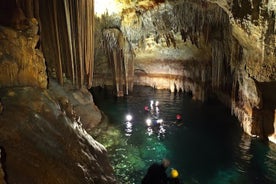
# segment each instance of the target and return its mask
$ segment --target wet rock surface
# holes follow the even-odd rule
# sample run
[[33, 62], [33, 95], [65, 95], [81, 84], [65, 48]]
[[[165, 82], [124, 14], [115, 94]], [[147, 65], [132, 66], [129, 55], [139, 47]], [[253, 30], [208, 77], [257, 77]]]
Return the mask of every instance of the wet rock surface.
[[[115, 183], [115, 179], [112, 168], [107, 157], [106, 149], [99, 143], [94, 140], [86, 131], [83, 126], [90, 124], [94, 126], [99, 123], [99, 119], [92, 115], [100, 116], [97, 110], [92, 108], [89, 102], [90, 96], [83, 92], [76, 92], [69, 88], [58, 88], [58, 85], [53, 84], [48, 90], [43, 90], [39, 88], [26, 87], [8, 88], [1, 88], [0, 91], [2, 104], [4, 109], [0, 116], [0, 144], [5, 150], [5, 168], [4, 172], [7, 183], [65, 183], [89, 183], [106, 184]], [[84, 124], [83, 124], [78, 112], [86, 109], [90, 109], [90, 118], [83, 118]], [[73, 105], [77, 106], [78, 110], [74, 110]], [[75, 101], [72, 100], [75, 96]]]

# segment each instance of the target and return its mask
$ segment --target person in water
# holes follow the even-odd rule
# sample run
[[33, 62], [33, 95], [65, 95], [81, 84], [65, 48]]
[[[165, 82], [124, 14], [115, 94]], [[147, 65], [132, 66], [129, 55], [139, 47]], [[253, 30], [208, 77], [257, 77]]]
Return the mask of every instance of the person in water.
[[180, 184], [180, 181], [178, 175], [179, 177], [179, 174], [177, 170], [176, 169], [172, 169], [171, 172], [171, 174], [169, 180], [169, 184]]
[[143, 179], [142, 180], [142, 184], [167, 184], [169, 180], [169, 179], [166, 173], [166, 169], [169, 167], [170, 163], [170, 161], [166, 159], [163, 159], [161, 163], [154, 163], [149, 167], [147, 172]]
[[173, 123], [178, 126], [184, 125], [183, 124], [182, 118], [180, 114], [177, 114], [176, 117], [176, 121]]
[[149, 112], [150, 110], [148, 106], [145, 106], [144, 109], [146, 112]]

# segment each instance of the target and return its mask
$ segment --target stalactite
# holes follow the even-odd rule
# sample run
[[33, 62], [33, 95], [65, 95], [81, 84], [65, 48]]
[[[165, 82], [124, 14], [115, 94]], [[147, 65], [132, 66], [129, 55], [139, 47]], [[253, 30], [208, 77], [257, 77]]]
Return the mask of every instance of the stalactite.
[[240, 100], [241, 100], [239, 95], [240, 91], [240, 86], [239, 81], [240, 83], [239, 79], [243, 77], [239, 76], [241, 75], [240, 71], [236, 70], [235, 71], [233, 74], [232, 88], [231, 95], [231, 114], [235, 115], [235, 109], [237, 106], [237, 102], [238, 104]]
[[35, 7], [33, 3], [35, 3], [34, 0], [21, 0], [21, 1], [17, 3], [19, 3], [21, 8], [24, 12], [24, 13], [27, 18], [32, 18], [36, 16], [34, 16], [35, 12], [34, 9]]
[[119, 82], [118, 77], [119, 79], [118, 74], [118, 63], [116, 50], [112, 50], [112, 56], [113, 64], [114, 78], [115, 82], [116, 92], [118, 94], [120, 90], [119, 86]]
[[208, 44], [209, 42], [209, 35], [210, 31], [209, 24], [204, 24], [203, 31], [204, 40], [205, 44]]
[[180, 29], [182, 30], [180, 31], [181, 33], [182, 39], [185, 43], [187, 39], [187, 33], [184, 29]]
[[227, 66], [229, 65], [230, 59], [227, 52], [228, 47], [228, 38], [230, 34], [229, 28], [224, 26], [229, 25], [229, 19], [227, 15], [221, 8], [213, 6], [212, 9], [208, 9], [208, 6], [204, 4], [204, 6], [198, 6], [196, 2], [184, 1], [178, 4], [174, 7], [172, 12], [175, 18], [174, 18], [173, 22], [177, 22], [178, 31], [180, 31], [183, 40], [185, 41], [188, 37], [192, 43], [199, 48], [200, 39], [202, 34], [205, 43], [211, 44], [212, 50], [212, 67], [211, 71], [212, 87], [215, 88], [225, 87], [226, 83], [224, 81], [227, 75]]
[[[214, 4], [210, 4], [206, 1], [196, 0], [192, 1], [184, 0], [175, 3], [172, 7], [168, 2], [165, 6], [160, 6], [140, 15], [141, 27], [134, 27], [138, 29], [138, 34], [133, 36], [137, 39], [147, 38], [146, 32], [148, 34], [162, 35], [168, 47], [172, 46], [177, 47], [172, 32], [180, 32], [180, 33], [184, 42], [188, 40], [197, 47], [200, 48], [202, 44], [210, 44], [212, 48], [212, 68], [210, 73], [212, 82], [212, 87], [215, 89], [220, 88], [227, 89], [229, 85], [225, 81], [227, 77], [229, 77], [230, 70], [229, 64], [231, 61], [230, 53], [231, 37], [229, 25], [229, 17], [223, 9]], [[123, 33], [129, 37], [133, 38], [132, 26], [128, 25], [129, 31], [123, 24]], [[142, 30], [146, 28], [145, 35], [139, 33]], [[155, 39], [157, 43], [159, 39]]]
[[128, 71], [128, 67], [129, 63], [128, 58], [125, 54], [124, 56], [124, 66], [125, 80], [126, 91], [126, 95], [128, 95], [129, 88], [128, 75], [129, 75]]
[[220, 42], [216, 41], [213, 41], [212, 44], [212, 87], [215, 88], [219, 88], [221, 83], [221, 81], [223, 81], [222, 75], [223, 69], [224, 55], [224, 51], [222, 47], [221, 49], [221, 45]]
[[251, 9], [254, 9], [254, 5], [253, 0], [249, 0], [251, 7]]
[[90, 88], [92, 84], [93, 68], [93, 61], [94, 56], [93, 48], [94, 50], [93, 35], [93, 27], [94, 29], [93, 20], [94, 13], [93, 6], [93, 1], [86, 1], [82, 0], [78, 1], [68, 0], [63, 0], [63, 7], [61, 7], [64, 11], [65, 22], [67, 23], [63, 28], [67, 34], [63, 35], [62, 40], [67, 40], [69, 44], [65, 46], [64, 41], [62, 41], [69, 56], [63, 56], [68, 58], [63, 62], [67, 61], [71, 67], [69, 69], [66, 74], [71, 79], [73, 84], [80, 88], [84, 85], [88, 88]]
[[77, 18], [76, 16], [77, 28], [78, 28], [77, 31], [76, 39], [77, 41], [77, 48], [78, 64], [77, 62], [78, 70], [78, 85], [80, 88], [83, 82], [84, 82], [83, 75], [84, 72], [83, 71], [84, 58], [83, 53], [84, 49], [83, 46], [85, 46], [81, 43], [85, 43], [83, 39], [84, 34], [83, 31], [83, 25], [84, 27], [83, 20], [83, 15], [85, 12], [85, 8], [83, 5], [83, 1], [81, 0], [82, 1], [78, 1], [76, 5], [76, 12]]
[[[67, 23], [68, 33], [68, 38], [70, 42], [68, 49], [72, 49], [72, 51], [68, 51], [72, 53], [70, 60], [69, 60], [71, 64], [72, 69], [71, 78], [72, 82], [76, 87], [77, 85], [77, 74], [78, 70], [77, 66], [76, 43], [75, 39], [76, 31], [76, 21], [74, 21], [76, 16], [75, 13], [76, 15], [75, 11], [76, 11], [74, 7], [76, 6], [75, 1], [67, 0], [66, 2], [68, 6], [65, 6], [65, 12], [68, 12], [68, 21], [69, 25]], [[70, 27], [68, 26], [70, 25]]]
[[28, 18], [34, 17], [38, 19], [40, 24], [40, 29], [42, 48], [48, 64], [49, 70], [55, 70], [59, 83], [63, 84], [63, 76], [68, 77], [76, 87], [80, 88], [85, 85], [89, 89], [92, 85], [94, 54], [94, 39], [93, 35], [94, 25], [94, 6], [93, 1], [79, 0], [80, 1], [66, 0], [57, 1], [53, 0], [45, 1], [41, 0], [37, 1], [33, 0], [18, 0], [21, 6]]
[[241, 1], [243, 0], [238, 0], [238, 3], [239, 7], [242, 7]]
[[94, 30], [95, 26], [94, 19], [94, 1], [91, 2], [93, 3], [89, 3], [87, 4], [88, 8], [87, 12], [88, 12], [87, 18], [87, 22], [88, 40], [86, 41], [87, 45], [87, 48], [86, 46], [87, 52], [85, 53], [89, 53], [90, 52], [92, 54], [86, 55], [87, 57], [86, 61], [90, 64], [89, 65], [86, 72], [88, 76], [88, 82], [87, 86], [88, 88], [92, 87], [93, 76], [94, 60]]
[[132, 91], [133, 82], [134, 74], [133, 51], [131, 46], [127, 38], [124, 37], [122, 32], [118, 29], [114, 28], [109, 28], [111, 29], [107, 29], [103, 30], [103, 46], [105, 51], [108, 56], [108, 60], [111, 68], [112, 68], [113, 74], [114, 84], [116, 88], [117, 96], [123, 96], [123, 93], [128, 94], [129, 90]]
[[60, 39], [59, 35], [60, 31], [59, 29], [58, 22], [57, 11], [58, 13], [57, 4], [55, 3], [53, 3], [53, 7], [54, 17], [53, 16], [54, 28], [55, 28], [54, 30], [56, 45], [57, 59], [55, 63], [56, 63], [56, 75], [60, 84], [63, 85], [63, 71], [61, 58], [61, 54]]
[[72, 44], [68, 44], [68, 56], [67, 56], [69, 64], [67, 65], [70, 78], [72, 80], [72, 84], [75, 85], [75, 71], [74, 73], [75, 68], [73, 54], [73, 43], [71, 28], [72, 27], [71, 22], [71, 18], [69, 8], [69, 4], [68, 0], [64, 0], [65, 14], [66, 23], [67, 27], [66, 26], [67, 32], [65, 33], [67, 33], [66, 37], [67, 37], [69, 43], [72, 43]]
[[118, 97], [121, 90], [122, 92], [120, 81], [120, 69], [122, 60], [121, 59], [120, 54], [119, 54], [121, 50], [120, 47], [120, 35], [122, 35], [122, 32], [121, 34], [120, 30], [114, 28], [112, 29], [107, 29], [103, 31], [103, 36], [104, 48], [109, 56], [109, 62], [113, 72], [114, 85], [115, 85], [117, 95]]

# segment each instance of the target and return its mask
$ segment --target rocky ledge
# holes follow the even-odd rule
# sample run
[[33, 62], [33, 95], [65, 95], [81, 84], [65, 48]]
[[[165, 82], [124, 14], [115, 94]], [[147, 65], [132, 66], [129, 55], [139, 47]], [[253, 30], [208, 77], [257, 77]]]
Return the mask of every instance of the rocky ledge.
[[[5, 156], [1, 158], [3, 168], [3, 172], [0, 171], [0, 181], [11, 183], [37, 183], [44, 184], [49, 183], [53, 184], [58, 183], [78, 183], [83, 184], [85, 183], [108, 184], [116, 183], [113, 170], [109, 162], [106, 149], [89, 135], [83, 127], [91, 128], [100, 122], [101, 118], [100, 112], [95, 106], [91, 94], [86, 90], [74, 90], [69, 84], [61, 87], [52, 80], [47, 90], [39, 88], [27, 87], [1, 88], [0, 91], [2, 110], [0, 117], [0, 139], [1, 153], [5, 153]], [[86, 114], [89, 110], [90, 114]]]

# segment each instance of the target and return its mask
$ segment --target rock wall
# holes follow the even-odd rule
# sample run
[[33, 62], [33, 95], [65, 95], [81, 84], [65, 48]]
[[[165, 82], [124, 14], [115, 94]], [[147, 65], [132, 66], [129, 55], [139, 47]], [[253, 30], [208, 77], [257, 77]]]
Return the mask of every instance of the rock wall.
[[[80, 0], [77, 1], [73, 0], [59, 0], [61, 1], [51, 0], [46, 1], [42, 0], [39, 0], [38, 6], [39, 8], [38, 15], [34, 14], [35, 18], [39, 19], [41, 32], [42, 48], [47, 65], [48, 75], [55, 77], [58, 82], [62, 85], [64, 81], [64, 77], [72, 81], [73, 85], [77, 88], [85, 87], [89, 89], [92, 85], [94, 64], [94, 1]], [[36, 0], [32, 0], [28, 9], [28, 1], [22, 0], [21, 4], [23, 4], [22, 8], [26, 13], [31, 13], [30, 10], [36, 9], [34, 5], [38, 2]]]
[[275, 137], [275, 120], [274, 112], [276, 107], [275, 98], [270, 94], [275, 92], [275, 74], [276, 68], [275, 49], [275, 5], [272, 0], [267, 2], [261, 1], [254, 1], [252, 2], [233, 2], [231, 11], [233, 16], [232, 25], [232, 34], [238, 41], [242, 48], [240, 56], [239, 63], [234, 64], [236, 81], [233, 86], [232, 102], [232, 106], [233, 113], [240, 119], [243, 129], [249, 134], [255, 136], [259, 136], [264, 138], [268, 137], [271, 141], [276, 142]]
[[93, 65], [93, 1], [72, 1], [0, 0], [0, 137], [0, 144], [1, 152], [5, 151], [5, 158], [1, 154], [0, 171], [0, 183], [86, 183], [109, 184], [116, 183], [114, 173], [107, 156], [106, 149], [91, 137], [87, 132], [100, 123], [102, 117], [101, 113], [95, 105], [91, 95], [87, 89], [91, 86]]
[[0, 26], [0, 87], [21, 86], [30, 86], [43, 88], [47, 88], [47, 82], [46, 67], [44, 58], [42, 52], [36, 47], [39, 43], [38, 27], [38, 23], [36, 19], [26, 19], [25, 22], [16, 28]]
[[[46, 183], [62, 183], [67, 184], [74, 183], [78, 183], [82, 184], [86, 183], [109, 184], [116, 183], [114, 173], [108, 159], [106, 149], [91, 137], [84, 128], [90, 127], [93, 122], [95, 126], [101, 116], [99, 110], [94, 106], [93, 101], [89, 101], [92, 95], [88, 92], [76, 90], [72, 89], [72, 84], [68, 83], [63, 87], [59, 86], [57, 82], [52, 81], [51, 84], [47, 90], [29, 87], [3, 88], [0, 89], [1, 101], [4, 109], [0, 115], [1, 128], [0, 129], [0, 144], [5, 150], [5, 165], [4, 169], [5, 177], [7, 183]], [[90, 118], [84, 115], [89, 110]]]

